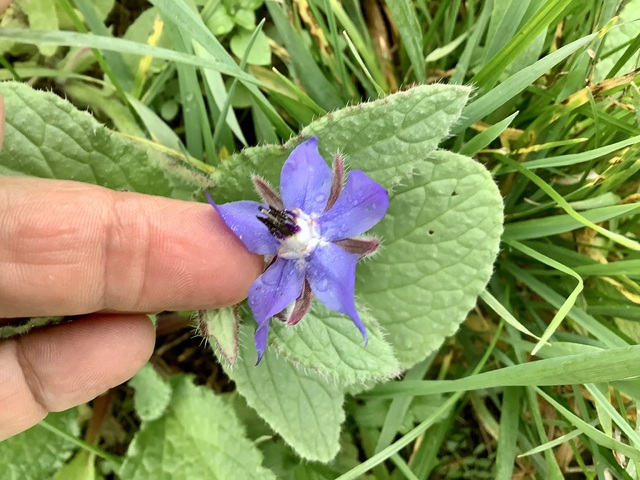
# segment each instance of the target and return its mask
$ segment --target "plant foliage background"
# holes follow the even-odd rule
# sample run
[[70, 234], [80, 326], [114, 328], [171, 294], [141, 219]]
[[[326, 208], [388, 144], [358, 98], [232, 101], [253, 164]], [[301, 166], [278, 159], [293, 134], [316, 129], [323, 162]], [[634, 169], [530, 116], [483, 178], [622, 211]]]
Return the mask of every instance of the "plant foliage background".
[[[637, 425], [640, 288], [638, 117], [639, 2], [615, 0], [360, 1], [162, 0], [147, 2], [15, 0], [0, 20], [0, 87], [8, 117], [0, 174], [61, 178], [199, 202], [208, 187], [218, 202], [255, 198], [249, 175], [256, 172], [276, 185], [282, 163], [302, 138], [317, 134], [324, 159], [343, 153], [349, 167], [363, 170], [390, 191], [389, 215], [372, 231], [384, 241], [382, 251], [358, 267], [356, 298], [371, 337], [366, 349], [350, 321], [317, 305], [295, 329], [273, 323], [270, 351], [257, 368], [252, 343], [254, 321], [243, 306], [239, 327], [232, 309], [199, 312], [199, 330], [207, 335], [216, 357], [193, 334], [190, 312], [168, 313], [157, 317], [159, 342], [151, 363], [127, 384], [85, 406], [50, 416], [41, 424], [0, 444], [1, 478], [405, 478], [568, 478], [635, 478], [640, 455]], [[84, 438], [87, 419], [101, 427], [98, 438]], [[3, 326], [0, 337], [18, 333], [13, 326]], [[33, 326], [59, 319], [32, 319]]]

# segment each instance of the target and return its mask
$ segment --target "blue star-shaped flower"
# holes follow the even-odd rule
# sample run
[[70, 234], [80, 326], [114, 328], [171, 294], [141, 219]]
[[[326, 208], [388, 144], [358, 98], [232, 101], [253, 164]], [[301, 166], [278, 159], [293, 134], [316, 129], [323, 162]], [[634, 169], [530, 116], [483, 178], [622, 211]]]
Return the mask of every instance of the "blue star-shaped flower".
[[296, 147], [283, 165], [280, 183], [281, 198], [261, 178], [253, 177], [255, 186], [265, 203], [242, 201], [216, 205], [207, 193], [209, 200], [226, 224], [240, 239], [249, 251], [274, 258], [267, 269], [250, 287], [248, 301], [258, 326], [255, 335], [255, 345], [259, 363], [265, 353], [270, 319], [277, 315], [291, 325], [300, 321], [309, 308], [314, 294], [327, 308], [349, 315], [367, 342], [367, 333], [355, 307], [354, 296], [355, 271], [357, 259], [374, 252], [380, 243], [374, 238], [352, 238], [367, 231], [385, 216], [388, 206], [388, 195], [386, 190], [360, 170], [351, 171], [343, 189], [344, 167], [340, 156], [336, 157], [333, 174], [318, 152], [318, 139], [314, 136]]

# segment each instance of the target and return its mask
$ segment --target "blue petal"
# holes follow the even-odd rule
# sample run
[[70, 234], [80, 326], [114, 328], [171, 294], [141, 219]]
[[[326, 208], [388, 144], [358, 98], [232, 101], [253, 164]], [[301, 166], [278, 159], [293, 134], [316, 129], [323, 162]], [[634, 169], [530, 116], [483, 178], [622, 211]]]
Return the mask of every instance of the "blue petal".
[[318, 139], [314, 136], [297, 146], [292, 152], [284, 164], [281, 172], [280, 191], [285, 209], [299, 208], [308, 214], [318, 214], [322, 212], [328, 201], [332, 180], [332, 174], [330, 169], [318, 152]]
[[258, 365], [262, 359], [266, 350], [269, 328], [269, 323], [268, 321], [264, 324], [259, 326], [256, 331], [254, 335], [254, 343], [257, 353], [257, 358], [256, 365]]
[[334, 205], [318, 219], [322, 236], [329, 241], [337, 241], [358, 235], [368, 230], [382, 219], [386, 213], [389, 203], [387, 191], [363, 172], [358, 169], [350, 172], [344, 189]]
[[254, 339], [259, 363], [263, 356], [266, 349], [269, 323], [270, 319], [295, 301], [301, 293], [304, 281], [304, 270], [294, 261], [278, 257], [274, 263], [250, 286], [248, 297], [248, 302], [258, 326]]
[[218, 205], [211, 199], [210, 195], [206, 192], [209, 203], [214, 207], [225, 223], [236, 235], [244, 244], [248, 250], [254, 253], [264, 255], [276, 255], [280, 242], [271, 234], [266, 226], [256, 218], [260, 213], [258, 209], [262, 204], [252, 201], [241, 201]]
[[331, 243], [318, 245], [311, 256], [307, 259], [308, 263], [307, 270], [307, 279], [315, 296], [327, 307], [350, 316], [364, 338], [366, 346], [368, 339], [366, 330], [355, 307], [354, 294], [355, 272], [357, 256]]

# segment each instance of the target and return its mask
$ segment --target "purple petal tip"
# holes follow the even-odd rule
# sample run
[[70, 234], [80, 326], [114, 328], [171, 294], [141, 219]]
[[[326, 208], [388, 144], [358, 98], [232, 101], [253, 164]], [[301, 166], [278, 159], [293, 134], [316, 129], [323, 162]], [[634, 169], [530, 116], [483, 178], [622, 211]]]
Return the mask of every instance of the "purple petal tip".
[[207, 189], [206, 191], [205, 189], [205, 195], [208, 201], [211, 205], [215, 207], [216, 205]]

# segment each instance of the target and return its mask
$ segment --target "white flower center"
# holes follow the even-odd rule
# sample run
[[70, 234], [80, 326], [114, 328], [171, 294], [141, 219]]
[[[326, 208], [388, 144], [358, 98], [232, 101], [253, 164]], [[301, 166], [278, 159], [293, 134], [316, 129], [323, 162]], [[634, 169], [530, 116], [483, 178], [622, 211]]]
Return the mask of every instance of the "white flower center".
[[288, 236], [281, 240], [281, 245], [278, 251], [278, 256], [288, 259], [300, 259], [310, 255], [321, 240], [321, 236], [316, 219], [297, 208], [291, 211], [298, 230], [295, 234]]

